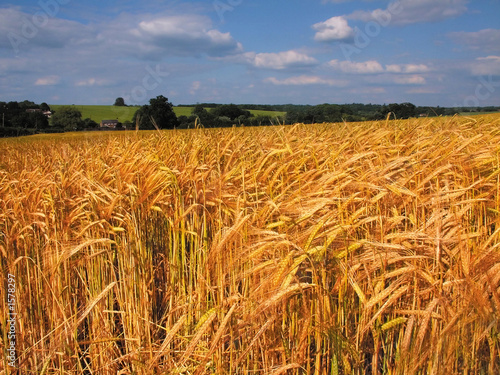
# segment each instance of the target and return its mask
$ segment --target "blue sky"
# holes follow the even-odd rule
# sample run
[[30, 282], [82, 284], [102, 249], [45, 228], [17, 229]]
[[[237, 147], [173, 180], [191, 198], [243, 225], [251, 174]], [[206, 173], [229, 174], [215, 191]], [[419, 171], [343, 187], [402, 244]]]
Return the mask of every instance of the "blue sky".
[[16, 2], [0, 1], [0, 101], [25, 100], [55, 104], [113, 104], [116, 97], [124, 97], [127, 104], [143, 104], [153, 97], [164, 95], [175, 105], [201, 102], [270, 104], [371, 103], [411, 102], [418, 105], [475, 106], [500, 105], [500, 0], [398, 0], [388, 1], [366, 0], [281, 0], [135, 1], [17, 0]]

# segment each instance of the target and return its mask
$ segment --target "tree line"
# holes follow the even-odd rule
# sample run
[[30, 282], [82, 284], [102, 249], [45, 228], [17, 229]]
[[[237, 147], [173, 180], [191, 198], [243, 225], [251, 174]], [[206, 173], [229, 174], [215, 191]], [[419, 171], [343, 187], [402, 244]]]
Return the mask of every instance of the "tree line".
[[[500, 107], [466, 108], [452, 108], [424, 106], [417, 106], [411, 103], [394, 103], [381, 105], [356, 103], [340, 105], [335, 104], [305, 105], [297, 105], [289, 104], [281, 105], [231, 104], [199, 103], [195, 105], [190, 116], [182, 116], [176, 117], [171, 103], [163, 95], [151, 100], [149, 105], [142, 106], [135, 114], [132, 120], [132, 125], [139, 121], [140, 129], [152, 129], [156, 126], [167, 129], [178, 128], [193, 128], [198, 126], [209, 127], [258, 126], [301, 123], [307, 124], [329, 122], [351, 122], [381, 120], [389, 117], [399, 119], [406, 119], [416, 117], [448, 116], [463, 112], [493, 112], [500, 111]], [[255, 110], [286, 113], [283, 115], [253, 115], [249, 110]], [[180, 105], [177, 107], [194, 107], [191, 105]], [[116, 102], [122, 105], [119, 97]]]
[[29, 135], [39, 133], [59, 132], [89, 129], [96, 129], [99, 125], [89, 118], [83, 119], [80, 111], [71, 106], [66, 106], [62, 107], [57, 111], [53, 111], [47, 103], [37, 104], [31, 101], [26, 100], [22, 102], [0, 102], [0, 137], [11, 136]]
[[[132, 119], [122, 124], [122, 128], [133, 129], [138, 125], [140, 129], [185, 129], [201, 127], [260, 126], [301, 123], [307, 124], [329, 122], [350, 122], [380, 120], [388, 117], [402, 119], [417, 117], [447, 116], [465, 112], [500, 112], [500, 107], [480, 107], [456, 108], [417, 106], [411, 103], [394, 103], [381, 105], [356, 103], [339, 105], [335, 104], [305, 105], [284, 104], [280, 105], [199, 103], [195, 105], [179, 105], [179, 107], [193, 107], [190, 116], [176, 116], [172, 103], [165, 97], [161, 95], [151, 99], [148, 104], [138, 107]], [[80, 111], [72, 106], [64, 106], [53, 112], [47, 103], [39, 104], [26, 100], [22, 102], [0, 102], [0, 136], [15, 136], [45, 132], [60, 132], [99, 129], [99, 124], [89, 118], [83, 119]], [[250, 110], [281, 112], [279, 114], [253, 115]], [[117, 98], [114, 106], [127, 106], [122, 98]]]

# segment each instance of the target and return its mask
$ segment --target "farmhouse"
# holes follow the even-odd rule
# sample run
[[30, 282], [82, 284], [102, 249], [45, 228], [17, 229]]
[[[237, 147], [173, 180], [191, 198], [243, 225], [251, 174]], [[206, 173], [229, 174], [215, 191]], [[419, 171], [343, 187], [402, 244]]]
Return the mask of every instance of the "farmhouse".
[[44, 111], [41, 109], [27, 109], [26, 112], [29, 113], [38, 113], [36, 112], [43, 113], [47, 118], [51, 118], [52, 114], [52, 112], [50, 111]]
[[119, 128], [121, 124], [120, 124], [118, 120], [102, 120], [100, 123], [100, 128], [104, 128], [115, 129]]

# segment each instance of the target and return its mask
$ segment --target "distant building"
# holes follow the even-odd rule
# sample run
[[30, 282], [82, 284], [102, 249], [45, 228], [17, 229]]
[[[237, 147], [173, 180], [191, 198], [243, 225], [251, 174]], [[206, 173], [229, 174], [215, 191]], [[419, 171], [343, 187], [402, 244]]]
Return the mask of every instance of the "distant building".
[[43, 114], [48, 118], [50, 119], [52, 114], [52, 112], [50, 111], [42, 111], [42, 109], [27, 109], [26, 112], [29, 113], [37, 113], [39, 112]]
[[102, 120], [100, 123], [100, 128], [103, 128], [116, 129], [120, 127], [121, 127], [121, 125], [118, 120]]

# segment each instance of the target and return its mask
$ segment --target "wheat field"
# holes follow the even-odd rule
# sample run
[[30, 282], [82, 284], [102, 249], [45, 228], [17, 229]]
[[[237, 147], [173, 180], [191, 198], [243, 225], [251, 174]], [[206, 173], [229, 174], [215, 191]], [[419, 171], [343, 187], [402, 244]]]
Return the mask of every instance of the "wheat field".
[[[50, 135], [0, 141], [0, 249], [3, 283], [11, 273], [16, 278], [16, 365], [20, 374], [482, 374], [494, 374], [500, 372], [500, 115], [431, 118], [360, 123], [177, 131]], [[7, 351], [7, 291], [0, 289], [2, 353]], [[16, 373], [1, 354], [0, 374]]]

